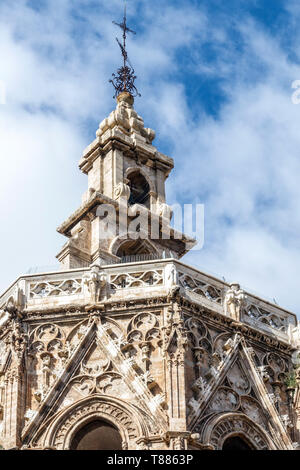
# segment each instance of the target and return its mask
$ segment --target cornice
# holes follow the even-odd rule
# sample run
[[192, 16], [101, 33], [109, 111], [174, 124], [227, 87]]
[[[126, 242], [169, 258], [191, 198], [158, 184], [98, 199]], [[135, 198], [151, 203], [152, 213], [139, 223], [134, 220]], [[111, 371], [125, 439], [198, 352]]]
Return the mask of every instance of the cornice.
[[[186, 299], [183, 294], [176, 298], [175, 302], [181, 307], [186, 315], [194, 315], [201, 316], [201, 319], [206, 322], [208, 326], [226, 329], [230, 334], [240, 333], [251, 342], [259, 344], [264, 347], [273, 349], [288, 354], [293, 350], [291, 345], [271, 336], [244, 323], [235, 322], [233, 319], [198, 303]], [[141, 309], [159, 309], [172, 306], [175, 300], [171, 301], [168, 295], [156, 295], [149, 297], [144, 297], [137, 299], [122, 300], [118, 301], [112, 299], [92, 307], [94, 311], [106, 316], [115, 314], [122, 315], [127, 315]], [[63, 320], [67, 318], [69, 320], [76, 316], [88, 318], [87, 310], [91, 307], [87, 302], [80, 305], [72, 304], [62, 306], [25, 311], [26, 317], [23, 321], [27, 323], [36, 322], [43, 320], [52, 315], [61, 314], [59, 317], [55, 315], [55, 321], [59, 319]]]

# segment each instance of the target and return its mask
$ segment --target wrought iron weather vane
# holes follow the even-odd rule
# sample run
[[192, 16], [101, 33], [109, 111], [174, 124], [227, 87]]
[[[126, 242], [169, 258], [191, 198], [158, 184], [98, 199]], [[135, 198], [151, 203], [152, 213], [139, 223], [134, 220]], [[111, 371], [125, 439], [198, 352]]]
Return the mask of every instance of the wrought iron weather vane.
[[117, 37], [116, 39], [121, 51], [123, 58], [123, 66], [118, 69], [116, 75], [114, 72], [112, 75], [113, 78], [110, 81], [113, 85], [115, 89], [115, 93], [114, 98], [116, 98], [120, 93], [125, 92], [129, 92], [133, 96], [141, 96], [138, 91], [135, 85], [136, 76], [133, 68], [129, 60], [126, 48], [127, 33], [129, 32], [135, 34], [136, 32], [127, 27], [126, 8], [125, 4], [124, 17], [122, 23], [113, 22], [115, 25], [120, 27], [123, 32], [123, 45]]

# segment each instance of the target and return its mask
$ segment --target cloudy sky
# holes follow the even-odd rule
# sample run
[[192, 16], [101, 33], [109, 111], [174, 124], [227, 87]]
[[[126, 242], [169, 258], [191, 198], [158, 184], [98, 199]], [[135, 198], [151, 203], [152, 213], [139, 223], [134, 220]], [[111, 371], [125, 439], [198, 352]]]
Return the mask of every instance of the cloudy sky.
[[[300, 217], [300, 106], [292, 103], [292, 83], [300, 78], [300, 3], [296, 0], [152, 0], [128, 0], [129, 25], [139, 33], [130, 39], [128, 49], [138, 77], [137, 85], [142, 94], [135, 104], [136, 110], [157, 133], [155, 146], [174, 158], [176, 166], [167, 183], [168, 203], [205, 203], [205, 243], [202, 251], [192, 251], [183, 261], [230, 280], [238, 280], [244, 288], [269, 299], [275, 298], [280, 305], [299, 313]], [[113, 91], [108, 80], [120, 63], [119, 52], [115, 39], [117, 31], [111, 20], [122, 20], [123, 0], [0, 0], [0, 99], [6, 88], [6, 103], [0, 105], [0, 159], [1, 163], [0, 208], [0, 248], [1, 258], [0, 289], [4, 290], [14, 279], [32, 267], [56, 265], [55, 256], [65, 240], [55, 230], [80, 204], [81, 195], [87, 188], [87, 178], [78, 171], [78, 163], [83, 149], [93, 140], [99, 123], [114, 108]]]

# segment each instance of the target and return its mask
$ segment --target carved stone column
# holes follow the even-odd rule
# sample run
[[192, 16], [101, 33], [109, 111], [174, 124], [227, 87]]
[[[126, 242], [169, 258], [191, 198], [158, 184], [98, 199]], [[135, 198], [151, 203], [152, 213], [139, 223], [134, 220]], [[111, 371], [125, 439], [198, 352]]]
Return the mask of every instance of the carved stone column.
[[3, 444], [6, 449], [18, 448], [21, 444], [20, 436], [24, 418], [26, 395], [26, 378], [24, 366], [24, 353], [26, 346], [25, 336], [20, 319], [15, 319], [9, 336], [9, 346], [11, 350], [11, 365], [5, 375], [4, 405], [3, 422]]
[[186, 431], [186, 410], [185, 387], [185, 369], [184, 364], [187, 341], [186, 333], [183, 323], [183, 314], [177, 303], [174, 303], [172, 307], [169, 307], [166, 323], [164, 345], [164, 351], [166, 363], [166, 383], [169, 407], [170, 427], [170, 431]]

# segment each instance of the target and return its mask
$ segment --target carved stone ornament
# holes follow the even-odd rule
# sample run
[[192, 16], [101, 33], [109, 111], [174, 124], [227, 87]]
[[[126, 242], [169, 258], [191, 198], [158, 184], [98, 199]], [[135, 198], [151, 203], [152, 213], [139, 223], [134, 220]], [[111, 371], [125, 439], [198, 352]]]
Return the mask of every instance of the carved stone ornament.
[[14, 293], [7, 301], [4, 307], [0, 311], [0, 329], [6, 326], [11, 318], [15, 318], [16, 317], [21, 319], [23, 315], [22, 315], [25, 305], [25, 299], [23, 290], [17, 287]]
[[79, 429], [80, 429], [88, 422], [95, 419], [103, 419], [117, 428], [121, 435], [122, 441], [127, 443], [129, 449], [136, 440], [153, 432], [153, 429], [149, 428], [149, 423], [145, 419], [143, 412], [121, 400], [119, 398], [115, 399], [111, 397], [106, 399], [103, 395], [95, 396], [80, 401], [72, 405], [67, 409], [58, 414], [51, 424], [44, 429], [43, 433], [36, 437], [31, 445], [35, 447], [43, 446], [52, 447], [58, 450], [66, 450], [70, 448], [73, 437]]
[[158, 203], [158, 212], [161, 217], [168, 220], [169, 221], [172, 219], [173, 215], [173, 211], [170, 206], [164, 203]]
[[4, 310], [0, 310], [0, 329], [5, 327], [8, 323], [11, 317], [9, 312]]
[[115, 189], [115, 195], [116, 199], [124, 198], [127, 202], [129, 200], [131, 192], [130, 188], [127, 184], [123, 183], [119, 183]]
[[98, 303], [100, 299], [100, 295], [106, 286], [107, 284], [107, 276], [103, 271], [102, 273], [99, 265], [96, 264], [91, 266], [91, 270], [84, 278], [84, 282], [88, 289], [92, 303]]
[[230, 317], [236, 321], [240, 322], [241, 316], [241, 310], [245, 302], [246, 298], [246, 296], [238, 283], [232, 283], [229, 290], [228, 290], [226, 294], [225, 301], [226, 310]]
[[258, 425], [247, 418], [246, 416], [234, 413], [230, 413], [213, 419], [215, 420], [206, 427], [204, 434], [204, 442], [210, 442], [216, 450], [222, 450], [224, 442], [228, 437], [236, 435], [244, 436], [254, 450], [267, 450], [274, 449], [274, 446], [264, 432]]
[[109, 116], [101, 122], [99, 128], [97, 132], [97, 135], [100, 139], [108, 129], [113, 129], [116, 127], [122, 131], [126, 129], [126, 133], [133, 135], [141, 136], [149, 144], [151, 144], [155, 137], [155, 131], [151, 129], [144, 127], [144, 122], [141, 116], [137, 114], [133, 107], [133, 103], [131, 95], [127, 93], [123, 93], [119, 95], [117, 107]]

